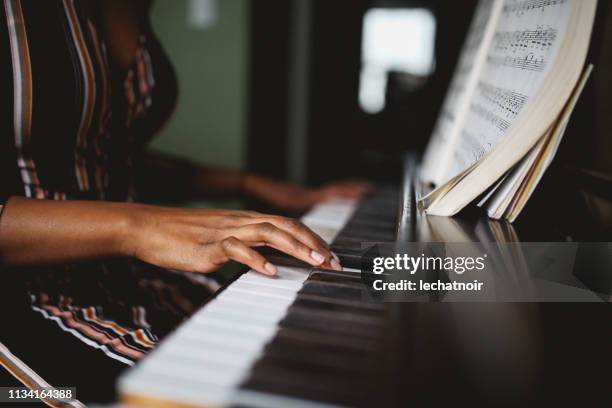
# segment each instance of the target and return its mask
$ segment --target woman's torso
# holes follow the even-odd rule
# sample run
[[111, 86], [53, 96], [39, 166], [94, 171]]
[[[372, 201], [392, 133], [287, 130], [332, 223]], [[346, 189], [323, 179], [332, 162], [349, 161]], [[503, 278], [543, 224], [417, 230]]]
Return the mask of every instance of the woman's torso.
[[0, 111], [0, 200], [16, 195], [36, 198], [108, 200], [118, 201], [133, 200], [135, 195], [132, 189], [132, 163], [154, 132], [168, 118], [175, 100], [176, 86], [172, 70], [145, 17], [138, 19], [138, 36], [131, 63], [125, 68], [112, 61], [104, 30], [102, 3], [71, 0], [2, 0], [3, 4], [0, 26], [0, 58], [5, 62], [0, 68], [1, 103], [3, 107]]

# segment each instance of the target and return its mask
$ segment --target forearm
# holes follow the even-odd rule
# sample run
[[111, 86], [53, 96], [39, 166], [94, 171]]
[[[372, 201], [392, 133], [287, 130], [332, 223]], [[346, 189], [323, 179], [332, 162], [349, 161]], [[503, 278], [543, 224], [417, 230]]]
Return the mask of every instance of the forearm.
[[308, 202], [308, 190], [299, 186], [265, 177], [252, 174], [249, 174], [244, 177], [243, 189], [245, 194], [268, 203], [276, 207], [291, 210], [297, 210], [309, 207], [312, 203]]
[[141, 199], [151, 202], [173, 202], [206, 198], [217, 196], [234, 196], [243, 193], [244, 181], [244, 173], [236, 170], [209, 167], [196, 165], [185, 160], [168, 155], [155, 152], [145, 152], [136, 163], [136, 186]]
[[134, 165], [135, 169], [134, 176], [135, 185], [139, 200], [150, 202], [178, 202], [188, 200], [194, 198], [194, 190], [196, 183], [197, 167], [189, 162], [172, 156], [154, 152], [143, 152], [140, 156], [135, 159]]
[[138, 205], [131, 204], [98, 202], [37, 200], [18, 197], [13, 197], [6, 204], [0, 220], [0, 265], [11, 266], [30, 266], [46, 264], [83, 261], [101, 258], [128, 255], [126, 245], [129, 241], [130, 221], [130, 212]]
[[212, 195], [231, 196], [237, 196], [246, 193], [245, 188], [245, 182], [248, 174], [238, 170], [220, 168], [204, 167], [200, 167], [196, 173], [195, 184], [195, 192], [199, 197], [204, 197]]
[[323, 240], [298, 221], [281, 217], [249, 212], [207, 209], [191, 209], [169, 208], [127, 203], [123, 204], [102, 202], [38, 200], [12, 197], [6, 205], [0, 221], [0, 266], [31, 266], [84, 261], [113, 257], [131, 257], [166, 269], [205, 273], [216, 270], [230, 260], [241, 262], [264, 274], [276, 274], [276, 268], [252, 248], [263, 244], [282, 251], [314, 266], [340, 269], [340, 265]]

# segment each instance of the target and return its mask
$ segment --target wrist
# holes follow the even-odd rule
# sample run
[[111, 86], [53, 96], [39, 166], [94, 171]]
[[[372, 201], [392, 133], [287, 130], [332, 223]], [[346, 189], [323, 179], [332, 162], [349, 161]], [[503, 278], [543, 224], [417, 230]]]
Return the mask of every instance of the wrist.
[[253, 180], [255, 176], [251, 174], [247, 173], [243, 173], [241, 177], [240, 188], [241, 188], [240, 192], [244, 194], [250, 195], [253, 194], [253, 186], [254, 180]]
[[250, 188], [251, 189], [250, 183], [252, 183], [251, 179], [252, 175], [246, 172], [240, 172], [237, 176], [236, 189], [236, 193], [242, 195], [247, 195], [251, 194]]
[[120, 210], [116, 212], [113, 231], [111, 232], [114, 251], [118, 256], [125, 257], [137, 257], [138, 249], [141, 238], [146, 225], [145, 219], [150, 211], [149, 206], [137, 204], [122, 204]]

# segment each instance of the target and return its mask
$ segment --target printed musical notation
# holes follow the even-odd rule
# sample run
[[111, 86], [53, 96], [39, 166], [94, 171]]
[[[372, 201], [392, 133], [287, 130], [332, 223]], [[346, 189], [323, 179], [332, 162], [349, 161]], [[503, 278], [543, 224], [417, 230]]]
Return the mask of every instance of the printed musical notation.
[[501, 134], [504, 134], [509, 128], [511, 124], [510, 121], [504, 118], [497, 114], [489, 108], [477, 103], [471, 105], [470, 109], [472, 113], [493, 125]]
[[546, 11], [547, 8], [565, 4], [569, 0], [515, 0], [504, 5], [503, 12], [509, 14], [514, 14], [518, 17], [522, 17], [524, 14], [533, 10], [539, 10], [543, 12]]
[[490, 107], [509, 120], [514, 119], [519, 113], [528, 100], [527, 96], [517, 92], [488, 84], [481, 81], [478, 86], [478, 91], [483, 99]]
[[528, 55], [515, 57], [508, 55], [492, 55], [487, 58], [488, 63], [499, 66], [505, 66], [530, 71], [543, 72], [546, 66], [546, 61], [544, 56], [537, 56], [533, 53], [529, 53]]
[[478, 93], [478, 102], [473, 102], [470, 107], [470, 111], [496, 128], [500, 134], [504, 134], [509, 128], [514, 120], [528, 101], [527, 96], [517, 92], [488, 84], [481, 81], [478, 85], [477, 91]]
[[546, 60], [545, 55], [549, 53], [558, 37], [558, 30], [551, 27], [538, 26], [533, 30], [511, 31], [499, 32], [495, 34], [492, 51], [488, 58], [490, 64], [505, 66], [532, 71], [542, 72], [546, 66]]
[[493, 144], [489, 142], [482, 144], [482, 136], [479, 137], [464, 128], [461, 133], [462, 144], [459, 147], [453, 154], [455, 163], [460, 163], [462, 167], [466, 167], [479, 160], [483, 157], [493, 148]]
[[[480, 35], [467, 42], [468, 47], [485, 50], [480, 60], [464, 50], [462, 60], [467, 72], [459, 69], [453, 80], [471, 85], [461, 102], [465, 104], [455, 109], [462, 114], [456, 116], [454, 139], [449, 139], [447, 151], [449, 160], [439, 172], [439, 181], [447, 181], [480, 159], [506, 136], [521, 113], [545, 83], [549, 70], [554, 66], [562, 48], [574, 2], [584, 0], [495, 0], [491, 4], [483, 0], [480, 8], [492, 5], [494, 24], [482, 35], [483, 21], [475, 23], [472, 32]], [[443, 116], [442, 124], [448, 123], [452, 116]], [[436, 159], [436, 155], [431, 154], [433, 163]], [[477, 82], [467, 82], [471, 77]]]
[[494, 36], [494, 50], [501, 52], [510, 52], [514, 53], [521, 52], [546, 51], [553, 45], [558, 35], [558, 31], [551, 27], [546, 28], [539, 26], [534, 30], [499, 32]]

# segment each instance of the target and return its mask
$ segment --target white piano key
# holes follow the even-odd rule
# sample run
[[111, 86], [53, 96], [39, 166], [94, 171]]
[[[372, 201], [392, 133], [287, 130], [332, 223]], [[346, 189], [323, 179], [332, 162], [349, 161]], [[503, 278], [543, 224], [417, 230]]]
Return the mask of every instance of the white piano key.
[[278, 287], [249, 282], [241, 281], [237, 281], [231, 286], [233, 286], [232, 290], [235, 292], [242, 292], [255, 293], [260, 294], [266, 296], [279, 296], [284, 298], [293, 299], [298, 290], [294, 288]]
[[210, 309], [207, 313], [209, 315], [232, 320], [243, 319], [258, 323], [261, 322], [265, 323], [268, 322], [278, 322], [285, 314], [285, 310], [281, 309], [275, 310], [264, 310], [252, 308], [239, 307], [229, 307], [224, 304], [218, 304], [220, 305]]
[[255, 334], [261, 331], [264, 331], [276, 326], [282, 317], [283, 316], [278, 316], [278, 318], [265, 320], [263, 319], [256, 320], [243, 315], [206, 314], [208, 315], [203, 316], [194, 322], [194, 327], [202, 326], [209, 324], [213, 325], [217, 328], [222, 328], [229, 327], [228, 330], [234, 332], [233, 325], [243, 325], [244, 327], [243, 331]]
[[277, 313], [286, 310], [287, 302], [280, 302], [270, 303], [262, 302], [261, 298], [246, 297], [241, 294], [232, 295], [226, 296], [217, 300], [218, 307], [222, 307], [231, 310], [237, 309], [242, 310], [247, 309], [261, 313]]
[[[178, 337], [186, 342], [203, 344], [224, 345], [228, 347], [233, 347], [237, 349], [249, 349], [252, 344], [258, 344], [253, 339], [242, 336], [238, 336], [234, 333], [229, 333], [225, 331], [211, 329], [210, 331], [205, 331], [203, 327], [188, 327], [177, 336]], [[170, 344], [178, 340], [173, 339], [167, 339]], [[162, 347], [166, 345], [163, 343]]]
[[307, 279], [309, 275], [310, 269], [302, 268], [297, 268], [278, 266], [277, 269], [277, 273], [274, 278], [274, 279], [295, 281], [299, 282], [303, 282]]
[[123, 395], [136, 396], [141, 396], [153, 399], [175, 403], [181, 403], [193, 406], [226, 406], [229, 402], [233, 391], [232, 387], [221, 387], [217, 385], [201, 381], [196, 377], [184, 379], [178, 379], [170, 377], [161, 373], [146, 373], [136, 368], [133, 375], [125, 375], [121, 377], [119, 384], [119, 390]]
[[289, 292], [290, 293], [280, 291], [270, 290], [271, 289], [277, 289], [279, 288], [261, 287], [256, 288], [248, 287], [241, 287], [239, 288], [235, 288], [233, 292], [236, 296], [243, 294], [247, 295], [252, 294], [258, 294], [262, 299], [263, 302], [267, 299], [275, 299], [292, 301], [295, 297], [295, 293]]
[[[234, 378], [248, 368], [253, 358], [259, 354], [250, 354], [238, 358], [227, 353], [223, 353], [212, 350], [201, 350], [200, 354], [194, 352], [190, 357], [183, 354], [173, 354], [168, 352], [157, 355], [156, 359], [152, 359], [142, 363], [142, 371], [153, 372], [163, 372], [171, 376], [181, 378], [186, 375], [200, 375], [199, 370], [202, 374], [206, 372], [216, 377], [223, 377], [225, 382], [229, 377]], [[219, 383], [214, 379], [208, 380], [213, 383]]]
[[[261, 345], [249, 339], [243, 338], [239, 340], [229, 341], [224, 336], [211, 336], [206, 334], [196, 333], [189, 333], [184, 337], [180, 337], [176, 339], [168, 345], [168, 352], [172, 352], [191, 353], [209, 349], [216, 349], [239, 354], [255, 352], [261, 348]], [[166, 348], [162, 349], [165, 353]]]
[[[160, 353], [169, 353], [182, 355], [186, 355], [206, 353], [208, 349], [221, 353], [233, 353], [234, 355], [241, 356], [255, 353], [261, 348], [261, 344], [253, 339], [243, 337], [241, 341], [226, 342], [221, 335], [214, 336], [210, 336], [206, 333], [200, 336], [197, 333], [191, 336], [179, 339], [161, 350]], [[205, 349], [203, 345], [207, 346]]]
[[222, 298], [218, 299], [218, 303], [226, 305], [229, 308], [250, 308], [263, 311], [262, 313], [266, 311], [272, 312], [286, 310], [292, 302], [287, 300], [279, 299], [275, 299], [271, 302], [267, 299], [261, 299], [263, 298], [242, 293], [238, 293], [236, 294], [230, 294]]
[[197, 316], [197, 320], [194, 320], [193, 324], [200, 326], [206, 326], [210, 328], [210, 330], [223, 330], [233, 334], [256, 336], [268, 334], [270, 327], [276, 326], [273, 324], [255, 324], [244, 321], [244, 325], [237, 327], [232, 321], [216, 318], [213, 316], [203, 315], [201, 316]]
[[310, 224], [309, 228], [323, 239], [327, 244], [331, 244], [341, 230], [337, 228], [332, 228], [320, 225]]
[[323, 227], [340, 230], [346, 223], [353, 213], [356, 207], [356, 202], [349, 200], [338, 200], [324, 203], [318, 205], [302, 219], [302, 222], [309, 227]]
[[228, 300], [243, 300], [258, 305], [268, 304], [276, 308], [281, 307], [286, 307], [293, 302], [293, 299], [296, 294], [291, 295], [286, 293], [282, 295], [280, 294], [264, 294], [251, 290], [237, 289], [220, 296], [223, 301]]
[[266, 319], [270, 319], [277, 315], [282, 316], [284, 308], [280, 307], [267, 307], [270, 305], [263, 305], [259, 304], [254, 307], [246, 307], [244, 303], [236, 302], [232, 299], [224, 299], [219, 301], [207, 308], [209, 314], [216, 313], [229, 313], [234, 315], [249, 316], [256, 320]]
[[237, 290], [232, 289], [225, 291], [218, 296], [219, 300], [227, 300], [231, 299], [236, 300], [242, 300], [246, 302], [250, 302], [256, 304], [267, 304], [275, 306], [285, 306], [291, 303], [293, 299], [291, 299], [286, 296], [277, 296], [263, 295], [259, 293], [251, 291]]
[[268, 277], [261, 275], [249, 274], [247, 273], [240, 277], [236, 282], [243, 282], [256, 284], [265, 286], [278, 287], [282, 288], [291, 289], [297, 292], [302, 286], [303, 282], [288, 280], [279, 279], [272, 277]]
[[[214, 350], [200, 350], [200, 353], [191, 353], [189, 355], [174, 353], [170, 351], [165, 351], [157, 355], [155, 359], [147, 360], [142, 363], [142, 370], [155, 372], [159, 371], [171, 374], [175, 371], [180, 371], [182, 374], [189, 370], [200, 369], [213, 369], [217, 373], [222, 373], [225, 369], [235, 372], [236, 368], [241, 369], [245, 369], [250, 362], [248, 358], [221, 352]], [[257, 354], [250, 354], [251, 358]], [[180, 376], [181, 374], [175, 374]]]
[[311, 268], [298, 268], [282, 266], [277, 266], [277, 274], [271, 277], [260, 273], [253, 270], [247, 272], [240, 278], [247, 276], [250, 278], [259, 278], [272, 280], [279, 281], [289, 281], [304, 282], [308, 278]]

